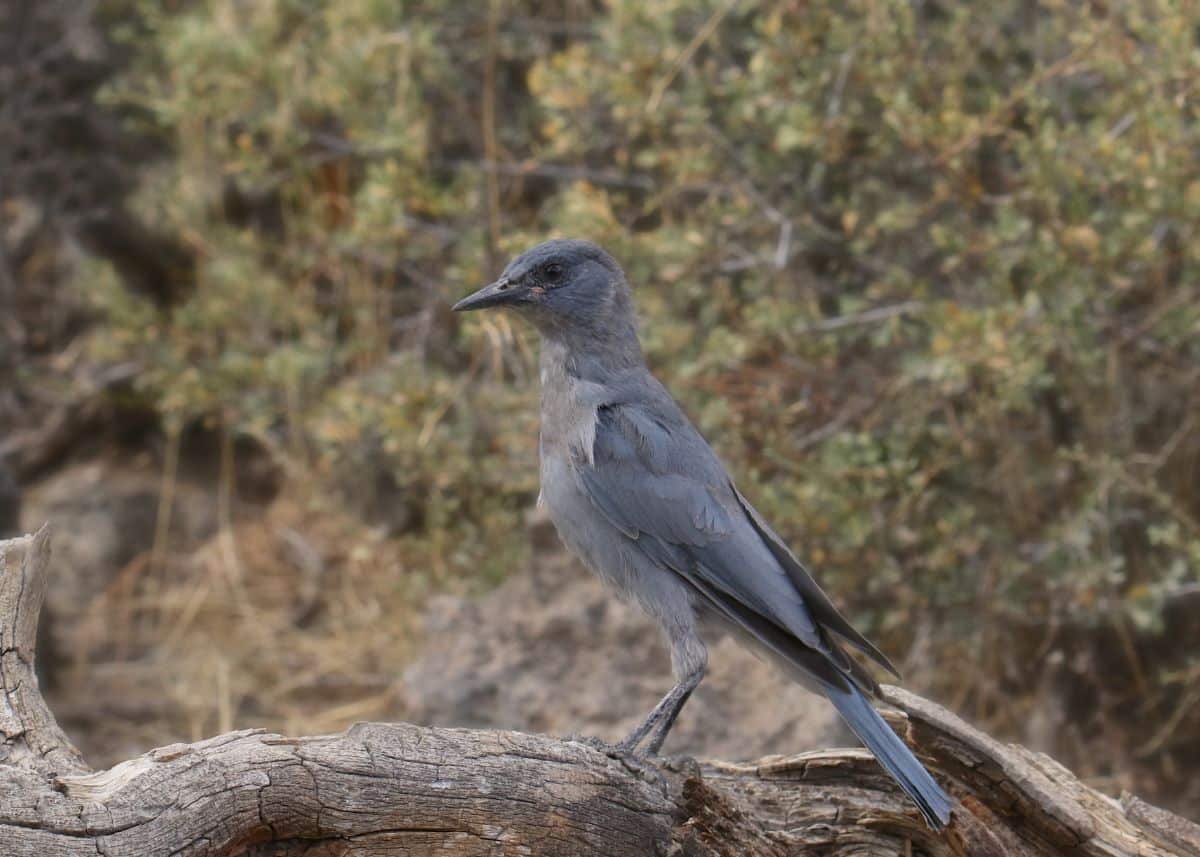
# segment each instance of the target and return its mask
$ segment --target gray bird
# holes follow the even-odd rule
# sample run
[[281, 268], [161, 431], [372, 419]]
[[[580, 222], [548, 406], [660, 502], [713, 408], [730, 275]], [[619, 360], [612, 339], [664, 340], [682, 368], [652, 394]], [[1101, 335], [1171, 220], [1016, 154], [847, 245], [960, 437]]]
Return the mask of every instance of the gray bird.
[[854, 647], [899, 678], [894, 665], [844, 619], [792, 552], [739, 491], [719, 459], [643, 361], [630, 287], [618, 263], [599, 246], [583, 240], [550, 240], [512, 260], [498, 281], [457, 302], [455, 311], [507, 306], [532, 323], [541, 334], [541, 498], [564, 543], [619, 592], [635, 599], [664, 627], [677, 683], [618, 748], [656, 755], [681, 709], [705, 675], [708, 654], [699, 633], [699, 619], [712, 620], [760, 648], [803, 685], [826, 696], [857, 735], [917, 805], [931, 828], [940, 829], [948, 823], [952, 801], [868, 702], [880, 689], [868, 670], [845, 652], [844, 643]]

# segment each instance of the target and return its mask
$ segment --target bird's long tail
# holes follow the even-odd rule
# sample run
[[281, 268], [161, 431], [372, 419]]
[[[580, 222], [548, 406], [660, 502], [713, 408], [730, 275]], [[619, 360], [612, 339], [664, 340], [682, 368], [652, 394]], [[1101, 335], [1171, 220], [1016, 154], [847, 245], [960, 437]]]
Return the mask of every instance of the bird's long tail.
[[939, 831], [948, 824], [953, 802], [903, 742], [888, 725], [861, 692], [852, 686], [847, 690], [827, 688], [826, 694], [853, 731], [873, 753], [875, 757], [919, 808], [929, 825]]

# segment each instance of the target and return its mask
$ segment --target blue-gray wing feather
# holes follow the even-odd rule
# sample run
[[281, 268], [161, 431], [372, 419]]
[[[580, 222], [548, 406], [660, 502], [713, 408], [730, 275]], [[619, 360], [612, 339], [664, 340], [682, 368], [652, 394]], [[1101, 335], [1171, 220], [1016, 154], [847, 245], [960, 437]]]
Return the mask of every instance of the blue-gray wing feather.
[[[656, 561], [686, 578], [717, 612], [760, 639], [770, 649], [779, 653], [779, 633], [789, 634], [871, 687], [874, 683], [829, 638], [808, 601], [814, 600], [822, 612], [829, 599], [814, 599], [778, 555], [710, 448], [676, 408], [650, 407], [635, 403], [611, 403], [598, 407], [593, 449], [577, 451], [575, 470], [583, 490], [606, 519]], [[805, 656], [806, 669], [816, 661]]]

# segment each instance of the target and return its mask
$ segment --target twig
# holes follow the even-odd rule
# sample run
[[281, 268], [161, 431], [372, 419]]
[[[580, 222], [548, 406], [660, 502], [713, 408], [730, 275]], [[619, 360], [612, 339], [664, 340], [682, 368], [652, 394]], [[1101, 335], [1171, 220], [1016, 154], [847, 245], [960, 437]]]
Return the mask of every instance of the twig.
[[1041, 85], [1057, 77], [1072, 71], [1077, 63], [1097, 45], [1101, 33], [1096, 33], [1083, 44], [1057, 61], [1041, 70], [1023, 83], [1006, 99], [983, 119], [974, 130], [944, 150], [935, 160], [936, 165], [941, 166], [975, 144], [987, 134], [992, 133], [998, 124], [1020, 103]]
[[182, 431], [177, 420], [169, 420], [166, 429], [166, 443], [162, 476], [161, 474], [159, 501], [156, 514], [155, 529], [151, 552], [151, 573], [156, 575], [162, 572], [171, 522], [177, 480]]
[[1105, 137], [1105, 141], [1111, 141], [1116, 139], [1122, 135], [1133, 124], [1136, 119], [1136, 114], [1132, 111], [1127, 113], [1106, 132]]
[[237, 549], [232, 520], [232, 506], [234, 501], [236, 476], [233, 428], [230, 418], [221, 419], [220, 436], [219, 470], [217, 492], [218, 546], [223, 563], [223, 568], [229, 578], [240, 610], [245, 611], [250, 608], [244, 585], [245, 578], [242, 564]]
[[898, 316], [919, 312], [925, 308], [925, 301], [912, 300], [868, 310], [858, 313], [828, 318], [800, 329], [799, 333], [829, 332], [849, 327], [874, 323]]
[[1179, 725], [1185, 717], [1193, 713], [1196, 707], [1200, 702], [1200, 684], [1195, 684], [1187, 688], [1175, 709], [1154, 735], [1142, 745], [1135, 750], [1135, 755], [1142, 758], [1153, 755], [1162, 749], [1174, 735]]
[[856, 54], [852, 48], [842, 53], [839, 61], [838, 72], [826, 111], [826, 125], [840, 113], [842, 97], [848, 78], [849, 72]]
[[[445, 169], [473, 169], [517, 177], [532, 176], [559, 181], [585, 181], [600, 186], [629, 188], [652, 191], [658, 188], [659, 182], [648, 174], [628, 173], [613, 169], [600, 169], [557, 163], [549, 163], [531, 160], [511, 161], [484, 159], [432, 157], [425, 162], [431, 167]], [[331, 134], [319, 132], [310, 135], [309, 139], [325, 149], [325, 153], [304, 159], [303, 168], [310, 168], [333, 158], [354, 157], [373, 160], [404, 155], [404, 151], [396, 146], [359, 146]], [[288, 169], [275, 174], [277, 178], [294, 170]], [[429, 224], [421, 224], [425, 227], [434, 228]]]
[[729, 0], [723, 6], [717, 9], [697, 32], [689, 43], [676, 57], [667, 73], [657, 81], [646, 104], [645, 111], [653, 114], [659, 107], [666, 91], [704, 42], [708, 40], [718, 28], [726, 16], [737, 7], [739, 0]]
[[862, 401], [841, 411], [832, 419], [818, 428], [801, 437], [792, 445], [795, 451], [802, 452], [822, 442], [835, 434], [848, 424], [870, 411], [878, 402], [879, 398], [870, 398]]
[[[740, 174], [738, 187], [760, 207], [764, 216], [772, 223], [780, 228], [774, 252], [769, 261], [775, 269], [781, 271], [786, 267], [791, 255], [791, 240], [794, 229], [794, 223], [769, 200], [755, 185], [749, 176], [751, 172], [745, 165], [737, 149], [720, 128], [711, 123], [705, 123], [705, 129], [716, 144], [726, 152], [737, 167]], [[727, 268], [723, 266], [723, 270], [738, 270], [752, 267], [757, 263], [752, 262], [738, 267]]]
[[[487, 16], [487, 34], [481, 109], [481, 121], [485, 160], [492, 163], [498, 161], [498, 148], [496, 130], [496, 70], [498, 47], [498, 30], [501, 0], [489, 0]], [[484, 171], [487, 232], [487, 252], [489, 269], [497, 266], [501, 236], [501, 217], [499, 184], [497, 171]]]

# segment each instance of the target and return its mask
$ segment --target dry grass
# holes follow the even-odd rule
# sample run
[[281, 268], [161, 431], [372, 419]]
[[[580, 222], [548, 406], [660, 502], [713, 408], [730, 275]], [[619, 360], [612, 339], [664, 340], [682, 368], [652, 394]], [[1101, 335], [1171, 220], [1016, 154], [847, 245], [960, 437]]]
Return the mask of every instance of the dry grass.
[[[156, 564], [148, 552], [133, 559], [88, 608], [78, 639], [85, 656], [73, 658], [72, 674], [61, 682], [68, 722], [86, 704], [93, 724], [116, 716], [126, 724], [103, 723], [82, 740], [97, 762], [115, 759], [135, 745], [148, 746], [170, 734], [172, 740], [193, 740], [235, 728], [260, 727], [297, 734], [337, 731], [358, 720], [395, 719], [404, 716], [396, 682], [419, 637], [419, 611], [433, 585], [423, 570], [421, 551], [401, 538], [389, 538], [319, 499], [297, 500], [298, 492], [285, 490], [278, 499], [259, 511], [246, 509], [193, 552], [165, 552]], [[437, 589], [455, 588], [449, 581], [440, 581]]]

